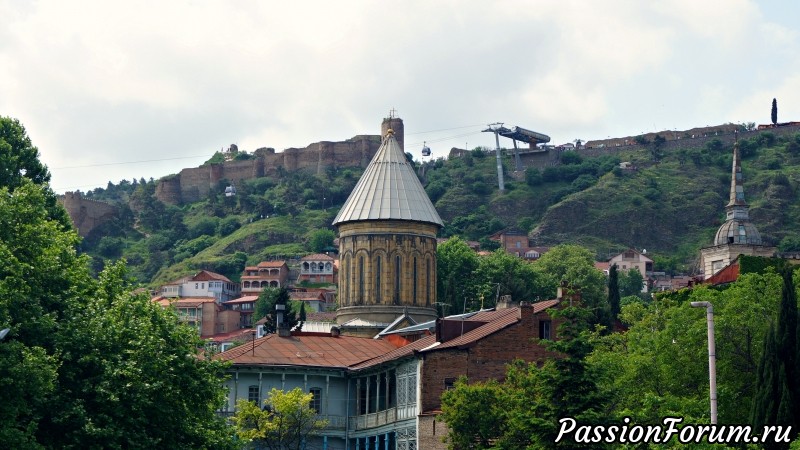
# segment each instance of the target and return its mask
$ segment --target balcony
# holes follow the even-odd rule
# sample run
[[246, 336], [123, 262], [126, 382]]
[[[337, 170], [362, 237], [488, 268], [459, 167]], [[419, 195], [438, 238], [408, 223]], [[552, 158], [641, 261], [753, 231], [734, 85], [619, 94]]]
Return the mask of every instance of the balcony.
[[363, 430], [377, 427], [392, 423], [396, 421], [416, 417], [416, 405], [404, 406], [386, 409], [378, 412], [349, 417], [349, 428], [352, 430]]

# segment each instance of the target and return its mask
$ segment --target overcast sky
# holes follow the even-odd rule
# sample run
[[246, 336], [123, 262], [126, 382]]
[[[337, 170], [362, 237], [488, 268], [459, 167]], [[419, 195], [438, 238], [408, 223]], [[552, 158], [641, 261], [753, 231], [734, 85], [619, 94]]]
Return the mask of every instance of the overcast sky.
[[733, 122], [769, 123], [772, 97], [778, 99], [779, 121], [800, 120], [800, 7], [797, 1], [698, 0], [642, 1], [332, 1], [35, 1], [0, 0], [0, 115], [19, 118], [53, 174], [51, 186], [57, 191], [87, 190], [123, 179], [159, 177], [201, 164], [216, 151], [235, 142], [242, 149], [303, 147], [322, 140], [343, 140], [358, 134], [378, 134], [381, 121], [393, 107], [405, 122], [406, 148], [418, 158], [424, 140], [437, 156], [445, 156], [451, 147], [495, 146], [493, 135], [480, 132], [491, 122], [525, 127], [551, 136], [553, 144]]

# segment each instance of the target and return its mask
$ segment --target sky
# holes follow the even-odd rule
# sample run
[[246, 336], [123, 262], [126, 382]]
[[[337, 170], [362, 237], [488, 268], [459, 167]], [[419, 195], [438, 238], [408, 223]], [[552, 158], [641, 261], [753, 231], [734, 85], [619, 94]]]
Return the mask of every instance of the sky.
[[19, 119], [52, 173], [51, 187], [57, 192], [88, 190], [125, 179], [157, 178], [201, 164], [219, 150], [235, 143], [241, 149], [304, 147], [318, 141], [341, 141], [360, 134], [379, 134], [381, 121], [393, 109], [405, 124], [405, 149], [419, 159], [425, 141], [435, 157], [446, 156], [452, 147], [495, 146], [493, 134], [480, 132], [496, 121], [549, 135], [553, 144], [729, 123], [769, 123], [772, 98], [778, 99], [778, 121], [800, 120], [800, 2], [731, 0], [507, 1], [282, 1], [34, 1], [0, 0], [0, 115]]

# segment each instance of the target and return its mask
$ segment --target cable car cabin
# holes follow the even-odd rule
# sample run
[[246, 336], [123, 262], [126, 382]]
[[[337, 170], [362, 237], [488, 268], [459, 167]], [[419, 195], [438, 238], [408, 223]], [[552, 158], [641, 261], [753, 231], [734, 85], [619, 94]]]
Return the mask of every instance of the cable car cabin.
[[231, 186], [226, 187], [225, 192], [225, 196], [227, 197], [231, 197], [236, 195], [236, 190], [234, 186], [233, 185], [229, 185]]
[[425, 145], [424, 145], [421, 152], [423, 157], [427, 157], [431, 155], [431, 151], [429, 147]]

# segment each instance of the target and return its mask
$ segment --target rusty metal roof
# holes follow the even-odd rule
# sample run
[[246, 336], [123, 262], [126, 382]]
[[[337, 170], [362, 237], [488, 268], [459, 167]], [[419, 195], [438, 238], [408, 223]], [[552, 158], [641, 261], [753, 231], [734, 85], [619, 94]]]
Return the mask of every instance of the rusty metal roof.
[[370, 220], [404, 220], [433, 223], [441, 227], [443, 223], [405, 154], [392, 133], [389, 133], [361, 177], [345, 203], [332, 223], [336, 225], [346, 222]]
[[235, 365], [270, 366], [300, 366], [344, 369], [359, 363], [393, 351], [397, 347], [386, 341], [356, 337], [342, 336], [334, 337], [327, 334], [307, 335], [300, 334], [289, 337], [280, 337], [274, 333], [251, 342], [247, 342], [230, 350], [214, 355], [215, 359], [231, 361]]

